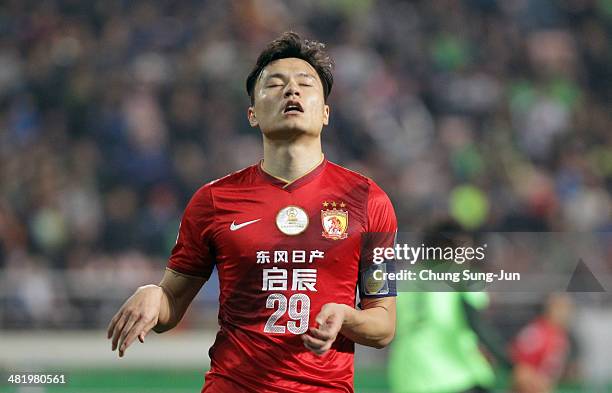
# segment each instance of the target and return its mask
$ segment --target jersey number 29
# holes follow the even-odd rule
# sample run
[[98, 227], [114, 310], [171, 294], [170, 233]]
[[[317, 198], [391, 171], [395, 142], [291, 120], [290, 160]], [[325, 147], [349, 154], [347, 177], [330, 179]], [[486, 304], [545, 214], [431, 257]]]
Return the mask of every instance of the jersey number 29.
[[[309, 316], [310, 310], [310, 298], [305, 294], [295, 294], [290, 297], [288, 302], [286, 297], [283, 294], [275, 293], [269, 295], [266, 301], [266, 308], [271, 309], [275, 308], [276, 303], [278, 303], [278, 307], [267, 320], [264, 328], [264, 332], [269, 333], [283, 333], [287, 330], [291, 333], [296, 335], [305, 333], [308, 329]], [[287, 307], [289, 317], [291, 320], [287, 322], [286, 327], [282, 325], [275, 324], [287, 311]]]

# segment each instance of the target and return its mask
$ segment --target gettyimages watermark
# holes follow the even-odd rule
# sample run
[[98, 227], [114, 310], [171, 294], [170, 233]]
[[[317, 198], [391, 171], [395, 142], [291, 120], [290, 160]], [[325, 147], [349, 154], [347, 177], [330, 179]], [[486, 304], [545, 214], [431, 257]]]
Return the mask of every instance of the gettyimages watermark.
[[372, 251], [373, 256], [371, 261], [375, 264], [383, 263], [386, 260], [405, 261], [414, 264], [417, 262], [425, 260], [437, 260], [462, 264], [467, 261], [483, 261], [485, 257], [486, 244], [479, 247], [467, 247], [455, 246], [457, 247], [426, 246], [423, 244], [417, 247], [405, 244], [395, 244], [394, 247], [375, 247]]
[[612, 289], [612, 233], [606, 232], [589, 233], [497, 232], [468, 233], [464, 232], [433, 232], [425, 233], [401, 232], [396, 234], [386, 233], [370, 233], [363, 235], [360, 272], [362, 282], [370, 288], [393, 288], [398, 291], [479, 291], [502, 292], [534, 292], [545, 293], [555, 291], [582, 292], [606, 292]]

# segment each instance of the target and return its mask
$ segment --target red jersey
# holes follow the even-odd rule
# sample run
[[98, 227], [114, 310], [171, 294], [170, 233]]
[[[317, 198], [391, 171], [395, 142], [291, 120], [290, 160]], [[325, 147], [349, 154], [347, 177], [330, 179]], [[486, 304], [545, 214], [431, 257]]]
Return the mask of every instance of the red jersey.
[[[220, 283], [219, 333], [209, 352], [211, 364], [202, 392], [215, 393], [240, 392], [353, 392], [353, 369], [354, 343], [340, 334], [330, 350], [320, 357], [305, 348], [299, 336], [315, 325], [315, 318], [324, 304], [332, 302], [355, 306], [358, 282], [361, 234], [365, 232], [395, 232], [397, 225], [393, 208], [387, 196], [371, 179], [324, 160], [316, 168], [297, 180], [286, 183], [264, 172], [260, 165], [254, 165], [205, 185], [196, 192], [184, 212], [176, 245], [172, 251], [168, 267], [180, 273], [208, 278], [216, 265]], [[386, 290], [375, 293], [363, 293], [362, 296], [392, 296], [394, 291]]]
[[529, 365], [539, 372], [555, 380], [561, 376], [566, 363], [569, 347], [569, 342], [566, 331], [558, 326], [551, 323], [543, 318], [539, 318], [523, 328], [512, 345], [511, 350], [513, 361], [518, 364], [525, 364]]

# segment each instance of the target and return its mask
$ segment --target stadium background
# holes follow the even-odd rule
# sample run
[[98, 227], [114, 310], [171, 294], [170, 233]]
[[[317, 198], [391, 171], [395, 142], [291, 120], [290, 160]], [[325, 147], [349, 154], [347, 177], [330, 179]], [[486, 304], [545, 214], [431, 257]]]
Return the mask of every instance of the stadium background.
[[[114, 312], [138, 285], [158, 281], [175, 238], [181, 212], [191, 194], [203, 183], [260, 160], [260, 131], [248, 128], [244, 80], [262, 45], [289, 28], [326, 43], [336, 62], [331, 124], [324, 132], [324, 149], [329, 159], [373, 177], [393, 199], [402, 231], [416, 231], [449, 214], [469, 229], [500, 231], [607, 231], [611, 230], [612, 149], [611, 114], [612, 76], [612, 0], [494, 0], [370, 1], [366, 0], [286, 1], [32, 1], [6, 0], [0, 6], [0, 370], [53, 370], [66, 372], [73, 382], [66, 388], [45, 388], [34, 391], [124, 392], [149, 391], [179, 392], [198, 391], [208, 360], [206, 353], [216, 326], [217, 283], [211, 278], [177, 331], [162, 336], [150, 335], [147, 345], [133, 344], [125, 359], [117, 360], [102, 332]], [[611, 392], [612, 312], [610, 294], [576, 295], [577, 378], [562, 391]], [[527, 293], [495, 296], [486, 316], [509, 338], [529, 319], [541, 299]], [[356, 362], [358, 392], [385, 392], [385, 352], [361, 349]]]

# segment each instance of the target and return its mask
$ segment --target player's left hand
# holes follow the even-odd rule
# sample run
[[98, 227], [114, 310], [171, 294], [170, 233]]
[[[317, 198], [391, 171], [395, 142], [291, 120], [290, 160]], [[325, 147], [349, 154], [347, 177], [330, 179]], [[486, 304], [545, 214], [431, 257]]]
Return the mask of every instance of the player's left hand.
[[311, 327], [309, 331], [301, 336], [305, 346], [307, 348], [316, 354], [321, 355], [328, 351], [331, 347], [341, 329], [345, 319], [347, 306], [343, 304], [332, 303], [328, 303], [323, 306], [315, 320], [319, 327]]

